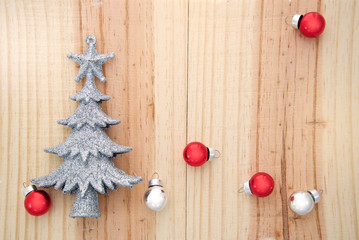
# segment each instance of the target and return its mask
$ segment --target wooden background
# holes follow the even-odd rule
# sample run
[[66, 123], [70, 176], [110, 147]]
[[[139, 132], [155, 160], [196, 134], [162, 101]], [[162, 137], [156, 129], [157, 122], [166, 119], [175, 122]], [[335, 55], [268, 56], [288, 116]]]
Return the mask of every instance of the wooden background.
[[[337, 0], [299, 1], [220, 0], [212, 1], [164, 0], [44, 1], [0, 1], [1, 160], [0, 165], [0, 239], [280, 239], [359, 239], [359, 43], [359, 4], [356, 0], [341, 1]], [[110, 128], [107, 132], [112, 139], [121, 144], [134, 147], [134, 151], [117, 158], [114, 163], [129, 174], [135, 173], [145, 179], [132, 190], [122, 188], [99, 198], [102, 216], [98, 219], [72, 219], [68, 217], [74, 198], [52, 189], [48, 190], [54, 202], [49, 214], [34, 218], [25, 212], [23, 205], [22, 183], [33, 177], [48, 174], [60, 165], [61, 159], [54, 155], [43, 152], [44, 148], [60, 144], [72, 130], [55, 123], [59, 119], [66, 118], [75, 111], [77, 104], [67, 98], [82, 89], [82, 85], [73, 81], [79, 66], [65, 57], [68, 52], [81, 53], [86, 49], [85, 38], [88, 34], [96, 34], [98, 53], [115, 52], [116, 58], [103, 65], [107, 83], [97, 85], [101, 92], [113, 96], [111, 100], [102, 104], [106, 114], [122, 120], [121, 124]], [[317, 39], [306, 38], [284, 22], [285, 16], [317, 10], [325, 16], [327, 23], [324, 33]], [[322, 200], [309, 215], [297, 218], [288, 208], [288, 197], [294, 190], [306, 190], [314, 188], [324, 190]], [[221, 158], [197, 168], [187, 166], [182, 158], [182, 151], [186, 143], [195, 140], [220, 150]], [[168, 192], [169, 201], [165, 209], [157, 213], [147, 209], [142, 198], [153, 171], [158, 171]], [[272, 195], [262, 199], [237, 193], [238, 189], [257, 171], [266, 171], [274, 177], [276, 186]]]

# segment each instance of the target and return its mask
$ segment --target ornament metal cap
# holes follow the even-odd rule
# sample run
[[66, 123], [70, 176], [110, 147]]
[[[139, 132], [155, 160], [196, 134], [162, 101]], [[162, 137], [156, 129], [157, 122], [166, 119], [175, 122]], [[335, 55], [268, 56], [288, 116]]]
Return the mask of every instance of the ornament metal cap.
[[252, 194], [252, 190], [251, 192], [249, 181], [248, 181], [244, 183], [243, 188], [244, 192], [247, 194], [253, 195]]
[[312, 197], [315, 203], [318, 203], [320, 200], [320, 194], [317, 190], [313, 189], [314, 190], [309, 190], [308, 192]]
[[300, 14], [295, 14], [292, 19], [291, 26], [292, 24], [292, 27], [299, 29], [299, 25], [300, 19], [304, 16]]
[[34, 185], [28, 185], [30, 186], [26, 186], [23, 192], [23, 193], [25, 197], [30, 193], [37, 190], [37, 187]]
[[[149, 188], [155, 186], [163, 187], [162, 181], [159, 179], [159, 175], [158, 172], [154, 172], [152, 176], [152, 178], [149, 182]], [[154, 178], [155, 175], [157, 175], [157, 178]]]
[[151, 179], [149, 182], [149, 187], [158, 186], [163, 187], [162, 181], [159, 179]]
[[215, 157], [216, 152], [217, 151], [213, 148], [208, 147], [208, 151], [209, 153], [208, 157], [209, 155], [208, 160], [209, 161], [213, 160], [216, 156]]

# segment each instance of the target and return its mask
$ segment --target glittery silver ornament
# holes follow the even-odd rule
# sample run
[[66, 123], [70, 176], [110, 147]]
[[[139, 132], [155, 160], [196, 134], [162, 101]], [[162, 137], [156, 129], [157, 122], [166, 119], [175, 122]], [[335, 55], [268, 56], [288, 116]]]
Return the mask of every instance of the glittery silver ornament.
[[291, 195], [289, 199], [289, 203], [291, 210], [300, 215], [304, 215], [309, 213], [310, 212], [311, 212], [314, 207], [315, 203], [318, 203], [320, 200], [320, 195], [318, 191], [314, 189], [313, 190], [307, 191], [299, 191], [295, 192]]
[[[144, 196], [144, 200], [147, 206], [152, 210], [158, 211], [162, 210], [165, 206], [167, 201], [167, 197], [166, 192], [163, 187], [162, 181], [160, 179], [156, 178], [155, 179], [151, 179], [149, 182], [149, 188], [146, 192]], [[157, 174], [158, 176], [158, 173], [154, 173], [153, 175]]]
[[86, 75], [86, 81], [84, 87], [81, 91], [70, 98], [80, 102], [78, 107], [74, 114], [66, 119], [60, 120], [57, 123], [73, 128], [73, 131], [65, 141], [57, 146], [45, 149], [46, 152], [56, 154], [64, 160], [60, 167], [48, 175], [42, 177], [31, 179], [31, 181], [41, 187], [51, 187], [62, 190], [63, 193], [76, 194], [75, 200], [70, 217], [100, 217], [97, 192], [104, 194], [108, 194], [108, 189], [117, 190], [117, 186], [132, 188], [134, 184], [140, 183], [143, 179], [140, 177], [127, 175], [126, 173], [115, 167], [111, 159], [117, 155], [129, 152], [133, 148], [115, 144], [106, 134], [103, 129], [107, 128], [111, 125], [119, 124], [120, 120], [114, 119], [108, 116], [104, 113], [99, 105], [103, 101], [108, 100], [111, 98], [99, 92], [95, 84], [95, 77], [99, 78], [102, 83], [106, 80], [102, 71], [102, 64], [114, 57], [114, 53], [106, 54], [97, 54], [96, 47], [96, 38], [92, 34], [86, 37], [87, 49], [86, 54], [75, 54], [69, 53], [68, 58], [75, 60], [80, 66], [79, 72], [75, 79], [78, 82]]

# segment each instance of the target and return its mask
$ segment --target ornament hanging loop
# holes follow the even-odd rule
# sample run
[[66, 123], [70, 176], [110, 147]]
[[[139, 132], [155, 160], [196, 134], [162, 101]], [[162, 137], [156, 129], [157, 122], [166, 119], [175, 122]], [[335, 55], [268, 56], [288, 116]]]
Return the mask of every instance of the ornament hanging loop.
[[242, 188], [238, 189], [238, 193], [243, 193], [244, 191], [244, 187], [240, 187]]
[[292, 18], [292, 16], [286, 16], [285, 21], [286, 24], [290, 26], [293, 24], [290, 22], [288, 22], [288, 18]]
[[93, 35], [89, 35], [86, 37], [86, 41], [87, 45], [94, 44], [96, 44], [96, 37]]
[[217, 150], [215, 150], [215, 153], [214, 158], [220, 158], [221, 154], [221, 152]]
[[152, 174], [152, 179], [154, 179], [154, 176], [157, 175], [157, 179], [159, 179], [159, 173], [157, 171]]
[[23, 182], [23, 187], [25, 188], [29, 186], [26, 182]]
[[319, 191], [318, 191], [320, 196], [322, 196], [324, 191], [323, 189], [319, 189]]
[[[145, 194], [144, 196], [144, 200], [146, 204], [150, 209], [155, 211], [159, 211], [165, 207], [167, 201], [167, 197], [165, 189], [163, 188], [163, 184], [161, 180], [159, 178], [159, 174], [158, 172], [154, 172], [150, 181], [149, 179], [149, 184], [148, 189]], [[154, 176], [157, 175], [156, 177]]]

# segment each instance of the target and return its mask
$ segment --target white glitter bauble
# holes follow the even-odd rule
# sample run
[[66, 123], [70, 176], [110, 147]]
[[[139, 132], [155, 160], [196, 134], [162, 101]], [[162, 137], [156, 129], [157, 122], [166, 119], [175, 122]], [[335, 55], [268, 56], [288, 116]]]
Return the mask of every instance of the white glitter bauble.
[[317, 190], [312, 190], [308, 191], [301, 191], [295, 192], [291, 195], [289, 199], [289, 203], [291, 210], [300, 215], [305, 215], [311, 212], [314, 207], [315, 203], [319, 202], [320, 200], [320, 195]]
[[144, 199], [146, 204], [151, 210], [158, 211], [162, 210], [165, 206], [167, 201], [167, 198], [166, 193], [162, 185], [162, 181], [159, 179], [151, 179], [149, 182], [149, 188], [146, 193], [145, 192]]

